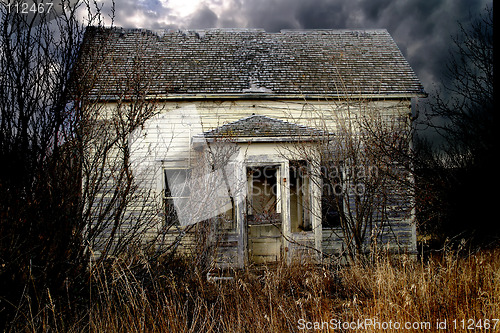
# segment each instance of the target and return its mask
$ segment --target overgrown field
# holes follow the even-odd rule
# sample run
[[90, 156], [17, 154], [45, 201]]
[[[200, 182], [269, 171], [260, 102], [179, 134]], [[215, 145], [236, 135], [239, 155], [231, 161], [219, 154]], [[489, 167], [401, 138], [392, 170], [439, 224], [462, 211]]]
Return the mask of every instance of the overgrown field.
[[[485, 250], [478, 253], [464, 255], [453, 252], [441, 253], [424, 260], [405, 258], [379, 258], [374, 264], [343, 267], [316, 266], [310, 263], [253, 268], [240, 271], [229, 272], [233, 279], [217, 280], [207, 279], [207, 275], [198, 271], [185, 260], [148, 263], [132, 258], [117, 259], [101, 267], [94, 267], [85, 286], [86, 290], [78, 304], [70, 304], [62, 298], [49, 301], [43, 311], [36, 313], [24, 310], [18, 314], [18, 325], [11, 326], [11, 331], [90, 332], [299, 332], [314, 331], [403, 332], [469, 331], [499, 332], [500, 326], [500, 250]], [[68, 293], [73, 292], [70, 285]]]

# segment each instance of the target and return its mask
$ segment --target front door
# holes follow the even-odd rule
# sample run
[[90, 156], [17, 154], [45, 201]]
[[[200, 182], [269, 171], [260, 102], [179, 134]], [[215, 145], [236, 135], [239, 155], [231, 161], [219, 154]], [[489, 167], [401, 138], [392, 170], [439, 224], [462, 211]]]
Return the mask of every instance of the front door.
[[248, 191], [246, 207], [246, 214], [248, 242], [248, 257], [250, 262], [257, 263], [275, 262], [281, 260], [282, 244], [282, 228], [280, 170], [280, 165], [267, 165], [259, 166], [247, 167], [247, 177]]

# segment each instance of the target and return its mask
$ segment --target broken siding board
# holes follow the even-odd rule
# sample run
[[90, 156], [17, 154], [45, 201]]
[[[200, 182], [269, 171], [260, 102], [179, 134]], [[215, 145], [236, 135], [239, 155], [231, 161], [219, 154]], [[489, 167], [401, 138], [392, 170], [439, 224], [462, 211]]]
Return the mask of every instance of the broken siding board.
[[[385, 231], [378, 236], [374, 244], [381, 249], [409, 253], [413, 253], [412, 246], [412, 233], [411, 228], [402, 227], [400, 231]], [[342, 232], [340, 229], [335, 230], [323, 229], [322, 246], [322, 251], [327, 254], [340, 254], [344, 250]], [[370, 244], [370, 240], [368, 235], [365, 241], [365, 248], [369, 250]]]
[[[198, 112], [203, 122], [203, 131], [207, 131], [227, 123], [236, 121], [242, 118], [250, 116], [253, 114], [259, 115], [263, 115], [315, 128], [322, 129], [326, 125], [334, 131], [339, 120], [348, 117], [353, 117], [367, 107], [378, 110], [383, 110], [394, 109], [390, 113], [394, 114], [407, 115], [410, 102], [390, 101], [368, 101], [361, 103], [358, 107], [354, 105], [349, 105], [349, 112], [347, 112], [348, 106], [345, 102], [331, 102], [327, 101], [311, 102], [269, 101], [241, 101], [217, 103], [214, 108], [214, 102], [198, 102], [188, 101], [180, 103], [176, 102], [167, 103], [164, 108], [165, 112], [190, 105], [194, 105], [194, 109]], [[311, 104], [315, 105], [312, 110], [304, 109], [305, 105]]]
[[342, 250], [344, 249], [343, 244], [342, 236], [342, 231], [340, 230], [323, 229], [322, 236], [322, 251], [326, 254], [341, 254]]

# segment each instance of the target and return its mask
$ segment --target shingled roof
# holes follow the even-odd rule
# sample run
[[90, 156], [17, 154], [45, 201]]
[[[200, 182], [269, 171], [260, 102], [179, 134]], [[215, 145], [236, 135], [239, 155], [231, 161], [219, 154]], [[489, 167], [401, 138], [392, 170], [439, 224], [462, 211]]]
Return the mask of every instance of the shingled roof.
[[197, 135], [193, 139], [194, 142], [203, 141], [217, 141], [217, 139], [223, 139], [237, 142], [244, 141], [274, 142], [277, 141], [313, 141], [329, 135], [323, 131], [302, 125], [296, 124], [262, 115], [251, 115], [251, 116], [243, 118]]
[[[97, 75], [91, 92], [96, 96], [112, 98], [120, 95], [131, 86], [146, 87], [148, 94], [166, 98], [181, 97], [248, 96], [266, 98], [293, 98], [299, 96], [339, 95], [354, 94], [374, 96], [423, 96], [425, 92], [419, 80], [390, 35], [386, 30], [283, 30], [279, 33], [269, 33], [259, 29], [215, 29], [191, 31], [153, 31], [138, 29], [106, 29], [88, 28], [84, 42], [82, 68], [88, 67], [89, 59], [99, 59], [96, 70]], [[103, 58], [84, 57], [90, 54], [89, 50], [101, 50]]]

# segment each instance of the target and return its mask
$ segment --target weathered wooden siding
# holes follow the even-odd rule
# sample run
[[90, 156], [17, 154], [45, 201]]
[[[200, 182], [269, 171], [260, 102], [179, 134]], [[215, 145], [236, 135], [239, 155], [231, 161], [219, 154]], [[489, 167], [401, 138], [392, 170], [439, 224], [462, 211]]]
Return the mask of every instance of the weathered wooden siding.
[[[156, 216], [159, 225], [150, 227], [150, 238], [156, 237], [156, 233], [163, 228], [161, 212], [158, 208], [162, 206], [161, 195], [163, 187], [162, 168], [189, 168], [195, 166], [197, 153], [193, 147], [192, 140], [193, 136], [225, 124], [254, 114], [262, 115], [335, 133], [339, 131], [345, 126], [355, 126], [355, 120], [367, 112], [377, 112], [388, 120], [408, 116], [411, 104], [409, 100], [384, 100], [355, 101], [347, 102], [335, 100], [304, 101], [300, 100], [243, 100], [221, 101], [212, 100], [180, 101], [175, 100], [158, 103], [157, 107], [158, 113], [130, 136], [131, 165], [140, 188], [151, 190], [150, 195], [155, 203], [147, 204], [139, 200], [135, 207], [132, 202], [128, 209], [129, 214], [150, 210], [150, 216]], [[282, 232], [290, 241], [282, 239], [274, 235], [261, 244], [257, 241], [247, 245], [246, 225], [237, 225], [234, 231], [222, 233], [220, 238], [217, 260], [221, 265], [241, 265], [249, 245], [255, 254], [266, 247], [273, 249], [262, 253], [262, 258], [267, 255], [284, 254], [291, 258], [313, 253], [319, 250], [328, 253], [339, 253], [342, 248], [341, 237], [331, 230], [323, 230], [316, 220], [316, 227], [310, 232], [292, 233], [289, 226], [283, 226]], [[411, 216], [403, 220], [393, 219], [381, 235], [380, 242], [389, 246], [414, 250], [415, 229]], [[279, 144], [261, 143], [257, 144], [240, 144], [240, 161], [268, 162], [273, 159], [282, 164], [284, 172], [288, 172], [288, 163], [283, 153], [286, 149], [279, 149]], [[195, 237], [187, 235], [179, 247], [188, 252], [196, 248], [197, 244]], [[175, 241], [180, 231], [172, 231], [160, 238], [165, 245]], [[282, 208], [290, 217], [290, 208], [287, 203]], [[283, 186], [284, 195], [289, 194], [288, 183]], [[110, 102], [105, 108], [112, 110], [116, 105]], [[319, 189], [314, 189], [311, 195], [319, 196]], [[320, 211], [319, 202], [313, 209]]]

